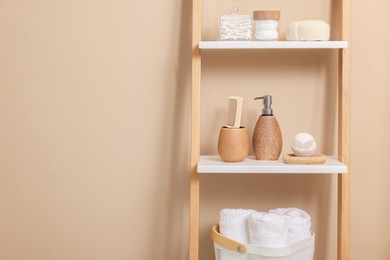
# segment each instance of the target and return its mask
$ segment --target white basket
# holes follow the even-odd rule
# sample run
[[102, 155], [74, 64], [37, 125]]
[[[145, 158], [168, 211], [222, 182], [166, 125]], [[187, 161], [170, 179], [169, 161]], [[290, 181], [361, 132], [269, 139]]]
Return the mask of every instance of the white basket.
[[288, 247], [280, 248], [274, 248], [264, 247], [248, 244], [246, 244], [235, 241], [223, 236], [219, 233], [219, 229], [218, 225], [214, 225], [211, 232], [211, 237], [214, 243], [216, 260], [313, 260], [314, 248], [315, 235], [313, 232], [311, 237], [296, 243]]

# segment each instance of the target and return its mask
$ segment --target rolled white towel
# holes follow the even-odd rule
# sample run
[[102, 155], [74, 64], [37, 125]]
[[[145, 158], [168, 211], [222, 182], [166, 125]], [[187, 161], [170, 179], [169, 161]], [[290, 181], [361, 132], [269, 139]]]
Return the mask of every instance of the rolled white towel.
[[[256, 210], [246, 209], [222, 209], [220, 213], [219, 229], [221, 234], [229, 238], [238, 242], [245, 243], [245, 244], [249, 243], [248, 218], [250, 214], [252, 214]], [[249, 260], [250, 256], [248, 255], [242, 256], [234, 252], [225, 251], [221, 250], [221, 260], [233, 260], [242, 259]]]
[[256, 211], [249, 209], [222, 209], [220, 213], [219, 229], [221, 234], [229, 238], [238, 242], [244, 243], [248, 243], [249, 241], [248, 223], [247, 220], [250, 214]]
[[288, 236], [287, 240], [289, 245], [291, 245], [302, 240], [309, 238], [311, 235], [311, 218], [309, 214], [305, 211], [300, 209], [294, 208], [278, 208], [269, 212], [272, 214], [276, 214], [280, 216], [285, 216], [287, 220], [288, 230]]
[[255, 212], [250, 215], [248, 219], [250, 242], [252, 244], [265, 247], [272, 247], [276, 248], [288, 246], [287, 245], [288, 227], [286, 217], [275, 214], [267, 213]]

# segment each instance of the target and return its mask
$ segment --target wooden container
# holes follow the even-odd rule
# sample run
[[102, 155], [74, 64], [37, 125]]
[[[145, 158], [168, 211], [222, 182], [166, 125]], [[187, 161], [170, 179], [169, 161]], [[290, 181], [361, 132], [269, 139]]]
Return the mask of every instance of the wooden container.
[[248, 156], [249, 150], [249, 138], [247, 130], [245, 127], [236, 128], [232, 128], [222, 127], [220, 131], [218, 143], [218, 153], [222, 160], [226, 162], [239, 162], [244, 160]]

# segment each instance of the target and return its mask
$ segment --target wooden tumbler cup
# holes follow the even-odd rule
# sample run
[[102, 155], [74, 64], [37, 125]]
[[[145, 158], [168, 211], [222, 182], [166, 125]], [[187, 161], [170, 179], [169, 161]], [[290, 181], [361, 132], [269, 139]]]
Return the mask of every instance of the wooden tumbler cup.
[[218, 153], [222, 160], [226, 162], [239, 162], [244, 160], [248, 156], [249, 150], [249, 138], [247, 130], [245, 127], [236, 128], [232, 128], [222, 127], [219, 134], [218, 147]]

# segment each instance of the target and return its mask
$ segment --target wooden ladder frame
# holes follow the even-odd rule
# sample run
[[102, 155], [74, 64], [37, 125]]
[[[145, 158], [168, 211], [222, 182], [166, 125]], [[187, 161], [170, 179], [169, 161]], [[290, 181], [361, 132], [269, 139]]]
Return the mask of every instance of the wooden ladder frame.
[[[350, 260], [350, 182], [350, 168], [351, 114], [351, 77], [350, 73], [351, 53], [351, 28], [351, 0], [339, 0], [340, 22], [340, 30], [341, 40], [349, 42], [349, 48], [341, 49], [338, 52], [339, 63], [338, 78], [338, 156], [340, 161], [347, 165], [348, 169], [348, 174], [338, 174], [338, 211], [337, 260]], [[198, 45], [201, 40], [201, 4], [202, 0], [193, 0], [192, 35], [192, 94], [191, 117], [191, 151], [190, 174], [190, 228], [189, 251], [189, 260], [199, 260], [199, 175], [196, 168], [200, 158], [200, 101], [201, 79], [201, 55]]]

